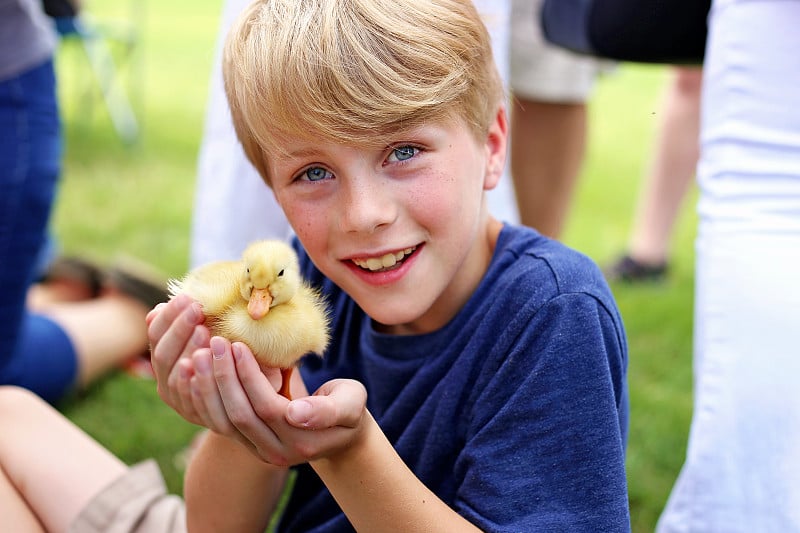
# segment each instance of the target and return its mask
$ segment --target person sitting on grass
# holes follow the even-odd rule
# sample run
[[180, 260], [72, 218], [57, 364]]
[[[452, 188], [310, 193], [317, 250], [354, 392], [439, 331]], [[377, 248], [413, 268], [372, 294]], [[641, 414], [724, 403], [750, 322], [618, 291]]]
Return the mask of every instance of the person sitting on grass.
[[[296, 233], [295, 245], [304, 277], [324, 294], [330, 308], [332, 341], [323, 358], [306, 358], [292, 378], [293, 401], [278, 394], [279, 369], [261, 369], [246, 345], [210, 335], [199, 304], [182, 294], [157, 306], [146, 318], [160, 397], [187, 420], [210, 428], [190, 460], [185, 479], [185, 510], [178, 504], [164, 517], [163, 481], [143, 482], [141, 469], [121, 469], [112, 460], [92, 471], [109, 483], [88, 502], [71, 500], [73, 520], [110, 531], [121, 518], [158, 519], [166, 531], [185, 517], [190, 531], [263, 531], [283, 495], [287, 495], [278, 531], [630, 531], [625, 465], [628, 418], [626, 337], [617, 307], [598, 267], [588, 258], [527, 228], [502, 224], [488, 214], [484, 192], [495, 186], [505, 164], [507, 133], [504, 97], [483, 23], [469, 0], [416, 1], [258, 0], [243, 13], [227, 39], [224, 68], [227, 92], [238, 137]], [[133, 486], [159, 503], [156, 511], [142, 504]], [[41, 516], [33, 498], [25, 498], [33, 515]], [[296, 470], [291, 492], [286, 492], [290, 469]]]
[[[148, 338], [143, 319], [155, 303], [150, 297], [155, 293], [161, 302], [166, 294], [166, 286], [157, 279], [142, 278], [137, 271], [115, 267], [111, 273], [75, 258], [59, 258], [56, 264], [47, 265], [50, 259], [47, 230], [61, 173], [62, 141], [53, 53], [55, 48], [54, 32], [39, 0], [13, 0], [0, 3], [0, 171], [0, 338], [4, 343], [0, 358], [0, 384], [21, 386], [30, 389], [52, 403], [58, 403], [77, 389], [83, 389], [119, 366], [135, 366], [148, 351]], [[33, 284], [44, 272], [46, 280]]]

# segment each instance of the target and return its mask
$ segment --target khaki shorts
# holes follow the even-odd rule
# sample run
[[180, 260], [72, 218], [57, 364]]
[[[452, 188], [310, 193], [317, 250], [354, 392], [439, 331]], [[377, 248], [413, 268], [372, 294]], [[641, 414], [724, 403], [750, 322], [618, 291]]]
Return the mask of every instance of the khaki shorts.
[[94, 498], [81, 512], [69, 529], [69, 533], [186, 533], [185, 512], [183, 500], [177, 496], [168, 494], [163, 478], [155, 461], [149, 460], [132, 467], [126, 474], [119, 478]]
[[542, 0], [512, 0], [511, 24], [509, 52], [510, 86], [516, 96], [533, 100], [560, 103], [580, 103], [588, 99], [598, 74], [613, 69], [613, 62], [576, 54], [550, 44], [544, 38], [539, 20]]

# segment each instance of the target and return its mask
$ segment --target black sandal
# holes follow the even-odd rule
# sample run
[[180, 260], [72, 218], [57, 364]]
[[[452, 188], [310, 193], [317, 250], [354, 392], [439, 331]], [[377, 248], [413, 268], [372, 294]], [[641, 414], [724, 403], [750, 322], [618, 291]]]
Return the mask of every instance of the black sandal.
[[604, 275], [609, 282], [614, 282], [619, 281], [632, 283], [639, 282], [653, 282], [662, 280], [665, 276], [667, 272], [668, 266], [666, 262], [654, 265], [645, 264], [636, 260], [629, 255], [625, 254], [608, 268], [604, 271]]
[[52, 283], [62, 281], [66, 281], [84, 286], [86, 288], [90, 298], [95, 298], [100, 295], [106, 274], [102, 268], [95, 264], [87, 260], [74, 257], [58, 257], [51, 262], [43, 276], [39, 281], [41, 283]]
[[116, 262], [105, 275], [104, 286], [121, 292], [138, 300], [148, 308], [152, 308], [159, 303], [169, 300], [166, 277], [162, 276], [154, 267], [130, 258], [126, 258]]

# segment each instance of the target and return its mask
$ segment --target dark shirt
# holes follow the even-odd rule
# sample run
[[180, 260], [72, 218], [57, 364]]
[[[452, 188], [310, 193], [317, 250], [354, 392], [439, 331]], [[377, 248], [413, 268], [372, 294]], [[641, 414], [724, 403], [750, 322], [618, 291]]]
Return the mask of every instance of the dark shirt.
[[[501, 232], [489, 270], [467, 304], [444, 328], [418, 337], [380, 334], [353, 300], [320, 273], [297, 243], [305, 278], [325, 292], [333, 312], [332, 343], [324, 359], [306, 358], [300, 370], [310, 391], [336, 376], [362, 381], [368, 392], [368, 407], [396, 450], [421, 481], [451, 507], [484, 531], [531, 532], [540, 531], [607, 532], [630, 531], [624, 457], [628, 423], [626, 338], [618, 310], [602, 274], [590, 259], [527, 228], [507, 226]], [[300, 465], [293, 493], [280, 527], [280, 531], [353, 531], [348, 521], [310, 466]]]

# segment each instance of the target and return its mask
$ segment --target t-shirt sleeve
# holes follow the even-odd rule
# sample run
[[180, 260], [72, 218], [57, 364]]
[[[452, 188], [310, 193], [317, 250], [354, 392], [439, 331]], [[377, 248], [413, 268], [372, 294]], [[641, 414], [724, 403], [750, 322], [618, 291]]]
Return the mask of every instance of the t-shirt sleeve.
[[459, 512], [485, 531], [528, 531], [613, 532], [630, 530], [624, 459], [624, 443], [627, 420], [627, 403], [625, 381], [625, 339], [616, 312], [608, 309], [595, 297], [584, 292], [558, 295], [536, 309], [521, 309], [508, 328], [518, 328], [507, 345], [488, 357], [487, 377], [467, 407], [469, 419], [464, 448], [456, 463], [456, 474], [459, 484], [456, 506]]

